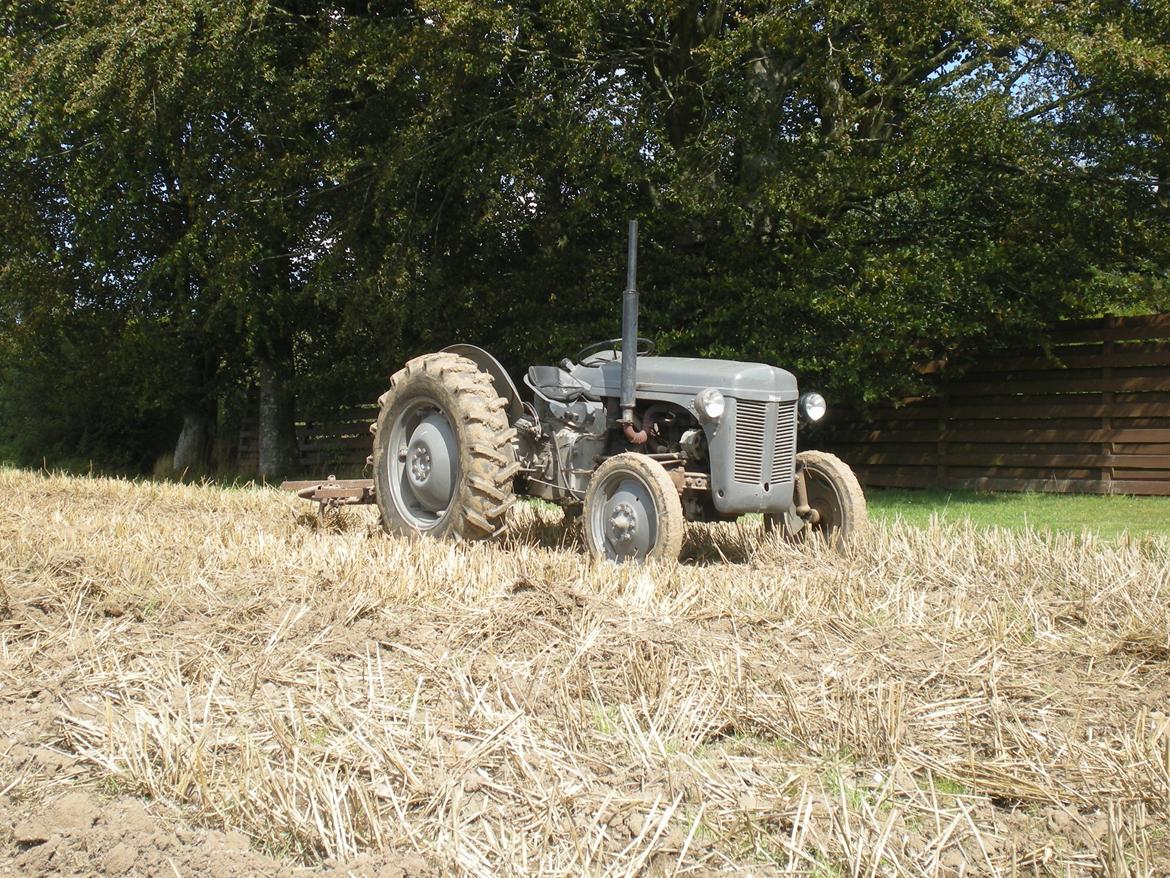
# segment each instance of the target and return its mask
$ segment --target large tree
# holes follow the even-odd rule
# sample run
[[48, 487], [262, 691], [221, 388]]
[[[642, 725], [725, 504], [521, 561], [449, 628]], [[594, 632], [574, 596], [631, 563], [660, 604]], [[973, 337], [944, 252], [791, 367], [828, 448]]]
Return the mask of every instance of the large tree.
[[[296, 9], [267, 4], [80, 2], [43, 5], [45, 18], [60, 20], [55, 29], [21, 33], [22, 40], [37, 39], [36, 50], [11, 69], [12, 113], [13, 146], [25, 148], [13, 163], [46, 172], [62, 195], [32, 202], [51, 209], [63, 203], [70, 223], [54, 249], [79, 250], [99, 271], [80, 282], [68, 311], [71, 324], [87, 315], [90, 290], [109, 286], [118, 292], [100, 343], [137, 335], [157, 349], [145, 372], [157, 377], [154, 398], [181, 426], [175, 446], [174, 468], [199, 470], [207, 466], [220, 397], [250, 366], [258, 377], [260, 474], [274, 477], [294, 465], [293, 396], [295, 318], [307, 319], [297, 261], [314, 234], [312, 191], [320, 185], [317, 123], [307, 85], [316, 74], [305, 61], [316, 31]], [[47, 148], [51, 155], [47, 164], [34, 154]]]
[[[80, 398], [97, 383], [107, 399], [105, 448], [165, 423], [182, 456], [198, 462], [224, 402], [251, 380], [260, 387], [263, 473], [273, 476], [290, 464], [294, 399], [305, 412], [372, 397], [403, 358], [460, 339], [496, 349], [512, 367], [569, 354], [578, 342], [616, 334], [626, 217], [643, 219], [644, 324], [668, 351], [769, 359], [858, 402], [891, 398], [915, 388], [918, 364], [1002, 340], [1037, 337], [1057, 317], [1168, 306], [1170, 14], [1163, 3], [1117, 2], [794, 0], [790, 2], [513, 2], [342, 3], [76, 2], [6, 3], [0, 40], [3, 81], [4, 240], [0, 242], [0, 339], [16, 362], [44, 367], [5, 369], [0, 402], [10, 427], [48, 380]], [[93, 438], [54, 411], [78, 450]]]
[[1170, 65], [1167, 12], [1136, 3], [937, 2], [647, 3], [612, 0], [590, 4], [436, 2], [389, 15], [340, 14], [327, 49], [343, 99], [328, 116], [344, 148], [337, 210], [338, 255], [353, 273], [359, 320], [375, 318], [385, 364], [457, 337], [498, 347], [513, 365], [561, 355], [589, 336], [615, 334], [624, 217], [644, 218], [645, 323], [673, 351], [768, 358], [862, 401], [887, 398], [914, 388], [919, 363], [1000, 340], [1035, 338], [1056, 318], [1106, 310], [1165, 307], [1168, 246], [1164, 138]]

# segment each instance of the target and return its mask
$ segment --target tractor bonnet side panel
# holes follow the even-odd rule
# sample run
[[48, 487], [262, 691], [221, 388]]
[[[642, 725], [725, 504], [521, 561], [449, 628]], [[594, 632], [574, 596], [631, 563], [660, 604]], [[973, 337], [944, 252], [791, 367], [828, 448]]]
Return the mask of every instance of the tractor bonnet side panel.
[[[717, 388], [727, 396], [762, 401], [796, 401], [798, 394], [796, 378], [786, 370], [763, 364], [694, 358], [642, 356], [638, 359], [636, 388], [638, 400], [664, 399], [689, 406], [697, 392], [710, 387]], [[620, 395], [620, 358], [594, 366], [575, 366], [572, 375], [590, 385], [598, 396], [616, 397]]]

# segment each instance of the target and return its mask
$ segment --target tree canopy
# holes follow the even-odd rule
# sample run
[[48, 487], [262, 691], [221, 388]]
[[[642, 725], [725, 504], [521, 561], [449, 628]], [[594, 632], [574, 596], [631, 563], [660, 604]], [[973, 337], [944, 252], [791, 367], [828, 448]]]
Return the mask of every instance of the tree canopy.
[[1038, 339], [1058, 317], [1166, 308], [1170, 299], [1170, 6], [1160, 0], [984, 0], [786, 0], [782, 2], [551, 0], [348, 3], [186, 0], [4, 1], [0, 25], [0, 438], [23, 457], [85, 457], [140, 470], [169, 450], [180, 468], [206, 468], [251, 406], [262, 424], [262, 469], [271, 476], [288, 466], [293, 416], [373, 398], [403, 359], [460, 340], [488, 347], [512, 368], [557, 359], [589, 340], [618, 334], [625, 218], [642, 219], [642, 325], [667, 352], [773, 361], [838, 399], [874, 403], [916, 390], [922, 362], [975, 350], [994, 340]]

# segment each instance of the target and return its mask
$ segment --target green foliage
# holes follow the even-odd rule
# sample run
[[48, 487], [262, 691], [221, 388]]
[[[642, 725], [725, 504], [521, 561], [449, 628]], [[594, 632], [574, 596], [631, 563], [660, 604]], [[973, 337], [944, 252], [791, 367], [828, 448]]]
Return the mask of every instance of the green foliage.
[[919, 363], [1037, 335], [1060, 316], [1167, 308], [1170, 249], [1170, 12], [1164, 4], [1113, 2], [797, 0], [726, 3], [617, 0], [486, 4], [462, 0], [394, 4], [95, 0], [25, 3], [0, 4], [0, 425], [31, 453], [90, 454], [139, 466], [171, 447], [185, 412], [221, 412], [268, 362], [286, 374], [305, 414], [372, 398], [404, 358], [460, 340], [485, 345], [516, 370], [532, 361], [554, 361], [590, 339], [617, 335], [626, 217], [642, 218], [643, 327], [669, 352], [771, 360], [840, 398], [873, 402], [916, 390]]

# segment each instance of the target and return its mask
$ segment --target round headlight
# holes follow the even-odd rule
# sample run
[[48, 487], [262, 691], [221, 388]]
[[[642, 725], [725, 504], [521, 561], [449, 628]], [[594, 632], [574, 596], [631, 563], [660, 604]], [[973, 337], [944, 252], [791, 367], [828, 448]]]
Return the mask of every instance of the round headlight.
[[714, 421], [722, 417], [725, 409], [725, 398], [720, 390], [713, 388], [708, 388], [699, 392], [695, 399], [695, 408], [701, 418], [707, 421]]
[[810, 421], [816, 422], [822, 419], [826, 413], [827, 409], [827, 403], [823, 396], [815, 392], [807, 392], [802, 395], [799, 400], [799, 408], [802, 415]]

